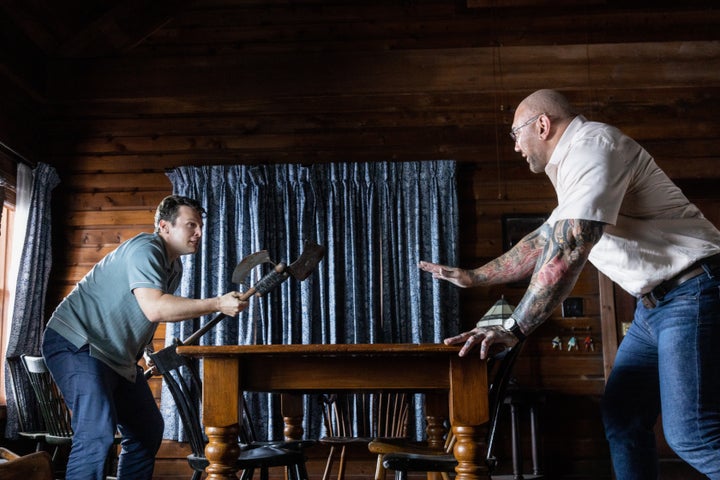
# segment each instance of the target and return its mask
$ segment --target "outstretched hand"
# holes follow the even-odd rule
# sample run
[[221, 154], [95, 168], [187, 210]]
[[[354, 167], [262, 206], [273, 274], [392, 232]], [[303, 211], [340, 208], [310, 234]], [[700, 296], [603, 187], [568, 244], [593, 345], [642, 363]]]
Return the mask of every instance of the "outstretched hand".
[[461, 357], [468, 355], [474, 349], [479, 345], [480, 349], [480, 358], [485, 360], [488, 356], [491, 346], [496, 343], [503, 344], [509, 349], [518, 343], [518, 339], [510, 332], [500, 325], [485, 327], [477, 327], [471, 330], [452, 337], [447, 338], [443, 341], [447, 345], [455, 345], [464, 343], [459, 353]]
[[472, 286], [472, 278], [467, 270], [433, 263], [424, 261], [420, 261], [417, 266], [422, 270], [431, 273], [435, 279], [445, 280], [457, 286], [465, 288]]

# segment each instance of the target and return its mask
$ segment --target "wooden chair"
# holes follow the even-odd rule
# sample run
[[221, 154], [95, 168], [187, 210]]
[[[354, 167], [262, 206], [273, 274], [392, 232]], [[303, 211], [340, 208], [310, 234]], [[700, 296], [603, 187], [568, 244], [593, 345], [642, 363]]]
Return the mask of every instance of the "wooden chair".
[[[480, 473], [489, 478], [499, 479], [503, 477], [492, 475], [497, 465], [497, 460], [493, 450], [500, 412], [507, 394], [515, 362], [522, 349], [524, 342], [520, 342], [511, 349], [500, 352], [492, 357], [488, 362], [489, 376], [491, 382], [488, 389], [490, 416], [486, 438], [485, 470]], [[394, 470], [396, 480], [407, 480], [408, 472], [438, 472], [448, 476], [454, 474], [457, 463], [452, 451], [453, 442], [446, 442], [446, 451], [441, 453], [433, 452], [424, 452], [411, 449], [385, 453], [382, 462], [385, 469]], [[544, 477], [540, 474], [532, 475], [509, 476], [509, 478], [540, 479]]]
[[46, 428], [46, 432], [43, 437], [44, 443], [52, 449], [52, 463], [56, 476], [64, 477], [64, 473], [68, 453], [72, 443], [71, 415], [59, 390], [46, 366], [43, 357], [23, 354], [21, 358], [40, 409], [41, 414]]
[[327, 435], [319, 440], [321, 444], [329, 445], [330, 449], [322, 480], [329, 480], [338, 450], [339, 458], [337, 480], [344, 480], [347, 448], [351, 445], [368, 445], [374, 438], [382, 438], [388, 441], [407, 440], [407, 426], [411, 403], [409, 394], [402, 392], [374, 392], [372, 393], [358, 393], [326, 394], [322, 396], [324, 419]]
[[[376, 467], [374, 480], [385, 480], [386, 476], [386, 470], [383, 464], [385, 455], [391, 453], [396, 453], [400, 452], [409, 453], [433, 455], [440, 455], [444, 453], [451, 453], [455, 443], [455, 437], [452, 431], [448, 431], [442, 448], [432, 447], [427, 444], [427, 442], [411, 441], [407, 439], [397, 439], [377, 438], [372, 440], [368, 445], [368, 450], [372, 453], [377, 455]], [[442, 475], [445, 479], [448, 475]]]
[[[540, 460], [539, 441], [539, 429], [538, 416], [540, 407], [545, 403], [545, 394], [540, 390], [516, 389], [510, 388], [503, 400], [503, 404], [510, 406], [513, 477], [528, 479], [532, 478], [537, 479], [542, 478], [542, 469]], [[527, 412], [529, 420], [530, 444], [532, 467], [532, 475], [523, 474], [522, 434], [521, 429], [521, 416], [523, 412]]]
[[45, 439], [47, 432], [44, 428], [42, 416], [36, 401], [30, 401], [29, 395], [36, 399], [34, 392], [26, 392], [24, 388], [19, 388], [22, 383], [17, 376], [18, 374], [22, 375], [24, 379], [28, 379], [27, 370], [20, 358], [7, 359], [8, 366], [7, 371], [10, 383], [10, 387], [13, 393], [15, 400], [14, 404], [18, 422], [18, 436], [34, 443], [36, 452], [42, 451], [46, 448]]
[[53, 480], [53, 470], [50, 454], [44, 451], [36, 452], [22, 456], [18, 455], [13, 452], [0, 446], [0, 478], [4, 480]]
[[[178, 354], [171, 348], [166, 348], [149, 355], [158, 371], [162, 376], [174, 400], [187, 435], [192, 452], [187, 458], [189, 465], [193, 469], [192, 480], [199, 480], [209, 463], [204, 452], [207, 441], [201, 421], [200, 412], [200, 402], [202, 386], [198, 372], [191, 360]], [[273, 442], [259, 442], [253, 437], [254, 429], [246, 408], [243, 408], [243, 424], [240, 430], [241, 451], [235, 462], [236, 469], [243, 471], [241, 480], [251, 480], [255, 470], [260, 469], [261, 480], [268, 480], [270, 467], [284, 467], [291, 480], [308, 480], [303, 449], [313, 441]]]
[[[47, 446], [52, 448], [52, 461], [55, 475], [64, 479], [67, 455], [72, 444], [73, 431], [71, 424], [71, 414], [65, 402], [46, 365], [43, 357], [23, 354], [21, 359], [29, 378], [34, 393], [39, 404], [41, 413], [47, 430], [43, 437], [43, 441]], [[116, 446], [120, 443], [121, 437], [117, 434], [113, 446], [108, 454], [105, 470], [107, 478], [112, 478], [117, 465], [117, 457]]]

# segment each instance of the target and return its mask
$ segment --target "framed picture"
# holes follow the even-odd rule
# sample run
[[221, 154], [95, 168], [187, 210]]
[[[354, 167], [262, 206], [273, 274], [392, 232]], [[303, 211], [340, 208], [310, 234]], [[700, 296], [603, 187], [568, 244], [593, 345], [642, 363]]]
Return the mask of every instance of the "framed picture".
[[508, 251], [525, 236], [536, 229], [548, 219], [547, 215], [535, 214], [507, 214], [502, 216], [502, 225], [503, 247], [504, 251]]
[[[539, 214], [507, 214], [502, 216], [503, 251], [508, 251], [529, 233], [535, 230], [545, 222], [548, 216]], [[525, 280], [509, 283], [507, 287], [516, 288], [528, 288], [530, 277]]]

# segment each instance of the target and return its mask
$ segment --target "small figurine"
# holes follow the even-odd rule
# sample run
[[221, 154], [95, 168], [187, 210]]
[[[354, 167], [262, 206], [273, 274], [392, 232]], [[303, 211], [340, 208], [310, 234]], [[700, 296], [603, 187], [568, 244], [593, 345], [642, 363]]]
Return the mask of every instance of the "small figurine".
[[572, 336], [568, 341], [568, 351], [574, 350], [578, 350], [576, 337]]
[[561, 350], [562, 348], [562, 344], [561, 340], [559, 336], [557, 336], [552, 339], [552, 349], [555, 350]]
[[591, 336], [587, 336], [584, 341], [585, 350], [588, 351], [594, 351], [594, 342]]

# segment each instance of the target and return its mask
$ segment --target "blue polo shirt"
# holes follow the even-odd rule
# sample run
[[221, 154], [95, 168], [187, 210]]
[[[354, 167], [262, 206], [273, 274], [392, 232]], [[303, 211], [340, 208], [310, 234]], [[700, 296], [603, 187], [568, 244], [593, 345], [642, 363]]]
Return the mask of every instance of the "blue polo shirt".
[[90, 355], [104, 362], [120, 375], [134, 382], [136, 373], [136, 364], [145, 346], [151, 342], [158, 324], [149, 321], [142, 311], [133, 293], [134, 288], [154, 288], [173, 295], [179, 285], [182, 273], [182, 265], [179, 259], [169, 262], [162, 238], [156, 233], [142, 233], [123, 243], [94, 266], [59, 305], [47, 325], [79, 348], [86, 344], [90, 346]]

